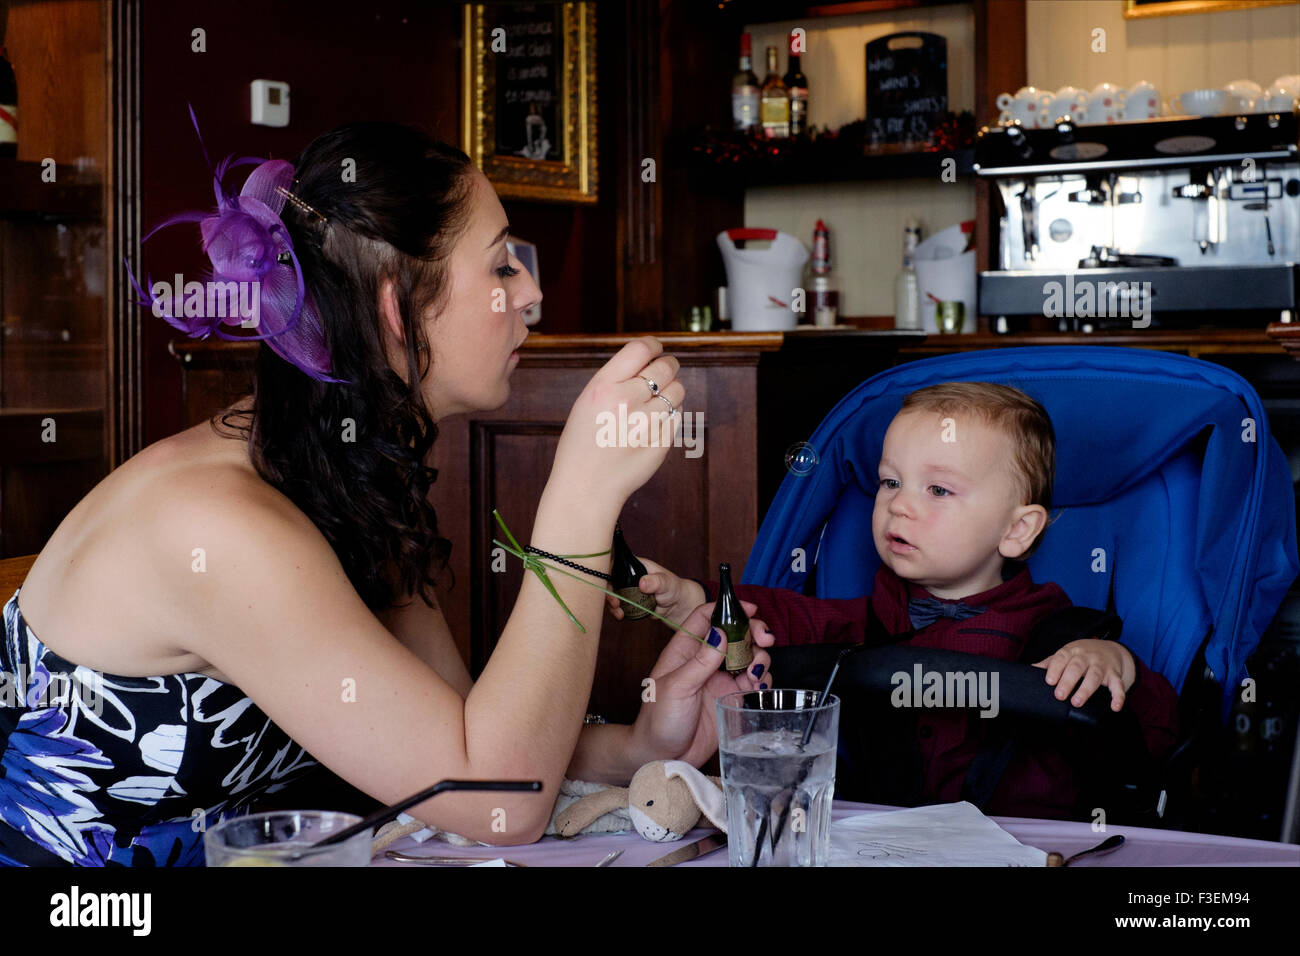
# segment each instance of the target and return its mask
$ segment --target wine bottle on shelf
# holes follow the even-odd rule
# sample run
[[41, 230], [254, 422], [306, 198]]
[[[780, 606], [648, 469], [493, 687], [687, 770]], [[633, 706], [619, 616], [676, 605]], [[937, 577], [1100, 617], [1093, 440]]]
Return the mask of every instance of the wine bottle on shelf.
[[625, 541], [620, 525], [616, 523], [614, 534], [611, 573], [611, 586], [615, 593], [636, 603], [632, 604], [621, 603], [625, 621], [640, 620], [649, 616], [649, 610], [655, 609], [656, 601], [655, 596], [641, 592], [638, 586], [640, 578], [649, 572]]
[[758, 80], [752, 69], [752, 42], [750, 33], [741, 34], [739, 70], [733, 77], [731, 94], [733, 123], [735, 129], [743, 131], [753, 131], [757, 127], [759, 120], [760, 89]]
[[8, 59], [6, 48], [0, 44], [0, 158], [15, 158], [17, 150], [17, 94], [15, 74]]
[[762, 85], [760, 99], [760, 112], [764, 138], [784, 138], [790, 135], [790, 105], [786, 87], [778, 71], [778, 47], [770, 46], [766, 48], [767, 74]]
[[895, 329], [918, 330], [922, 328], [920, 316], [920, 295], [918, 281], [914, 266], [914, 256], [915, 250], [920, 241], [920, 227], [915, 219], [909, 219], [904, 232], [903, 265], [896, 279], [895, 298]]
[[831, 258], [828, 228], [820, 218], [815, 225], [811, 262], [812, 284], [812, 310], [814, 318], [814, 325], [818, 327], [833, 327], [838, 323], [839, 292], [835, 281], [831, 273]]
[[710, 623], [725, 635], [727, 641], [725, 667], [728, 672], [737, 673], [746, 670], [753, 661], [752, 641], [749, 628], [749, 620], [732, 586], [729, 563], [721, 563], [719, 567], [719, 590]]
[[788, 91], [789, 105], [789, 135], [793, 137], [808, 132], [808, 98], [809, 94], [807, 78], [801, 71], [801, 54], [797, 51], [799, 42], [797, 33], [792, 32], [790, 38], [790, 46], [788, 71], [783, 79]]

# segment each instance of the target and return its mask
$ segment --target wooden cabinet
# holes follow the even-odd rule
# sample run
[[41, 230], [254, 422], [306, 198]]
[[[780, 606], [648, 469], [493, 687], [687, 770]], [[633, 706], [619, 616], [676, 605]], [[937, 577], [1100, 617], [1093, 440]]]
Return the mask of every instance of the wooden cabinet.
[[134, 2], [113, 5], [102, 0], [0, 4], [0, 30], [18, 81], [18, 157], [0, 160], [0, 490], [0, 557], [38, 552], [65, 514], [122, 458], [123, 424], [136, 399], [130, 377], [121, 373], [131, 340], [119, 323], [121, 232], [133, 217], [118, 201], [129, 180], [130, 148], [123, 150], [115, 131], [124, 97], [120, 80], [129, 70]]

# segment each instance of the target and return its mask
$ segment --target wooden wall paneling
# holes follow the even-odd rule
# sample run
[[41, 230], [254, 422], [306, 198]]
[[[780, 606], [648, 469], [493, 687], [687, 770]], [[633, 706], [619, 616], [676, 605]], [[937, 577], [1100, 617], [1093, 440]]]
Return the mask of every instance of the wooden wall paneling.
[[[668, 97], [665, 93], [675, 67], [671, 60], [663, 60], [661, 31], [668, 33], [663, 0], [625, 0], [626, 50], [622, 80], [624, 89], [617, 163], [619, 202], [616, 243], [620, 253], [620, 300], [617, 306], [615, 331], [654, 331], [663, 328], [663, 287], [665, 281], [661, 230], [663, 181], [668, 163], [663, 153], [663, 116]], [[644, 159], [653, 159], [656, 165], [655, 182], [645, 182], [642, 177]]]
[[624, 3], [620, 2], [596, 3], [597, 65], [596, 91], [598, 196], [596, 204], [572, 204], [511, 199], [502, 201], [514, 235], [538, 245], [543, 294], [542, 319], [535, 331], [541, 333], [611, 332], [620, 328], [622, 266], [618, 250], [610, 238], [616, 235], [624, 201], [620, 170], [625, 167], [621, 153], [625, 139], [624, 124], [630, 111], [625, 94], [627, 46]]
[[[491, 538], [500, 536], [490, 511], [497, 506], [518, 540], [528, 544], [536, 506], [547, 481], [558, 439], [575, 397], [607, 358], [609, 350], [528, 354], [513, 376], [511, 399], [498, 410], [453, 418], [441, 423], [433, 462], [440, 472], [431, 496], [438, 514], [441, 533], [454, 542], [451, 562], [455, 585], [438, 596], [449, 625], [475, 677], [481, 671], [514, 606], [523, 574], [519, 560], [509, 556], [504, 574], [491, 571]], [[670, 449], [663, 467], [626, 504], [622, 518], [630, 543], [639, 553], [691, 577], [712, 577], [719, 561], [730, 561], [740, 574], [757, 529], [757, 492], [753, 482], [757, 427], [756, 392], [757, 352], [681, 351], [681, 378], [689, 393], [684, 412], [703, 411], [705, 426], [703, 454], [688, 459], [685, 446]], [[602, 638], [591, 708], [614, 720], [633, 720], [639, 703], [640, 685], [671, 633], [657, 622], [619, 623], [605, 616], [601, 623]], [[609, 545], [596, 541], [592, 551]]]
[[47, 407], [38, 409], [0, 408], [0, 466], [37, 465], [83, 461], [96, 458], [99, 453], [98, 435], [103, 423], [103, 411], [96, 409]]
[[75, 503], [89, 493], [99, 480], [97, 472], [101, 453], [101, 432], [93, 436], [94, 453], [85, 459], [46, 465], [26, 465], [0, 468], [0, 499], [3, 503], [3, 516], [0, 520], [0, 555], [8, 557], [39, 552], [44, 546], [70, 508], [69, 502]]
[[[103, 418], [102, 410], [48, 407], [39, 409], [0, 409], [0, 557], [29, 554], [39, 551], [72, 505], [89, 492], [101, 477]], [[54, 428], [52, 441], [43, 440], [51, 420]]]
[[[192, 103], [213, 163], [228, 154], [294, 159], [315, 137], [348, 121], [412, 122], [445, 141], [458, 143], [460, 126], [460, 4], [375, 0], [362, 4], [332, 4], [323, 15], [321, 5], [304, 0], [231, 0], [204, 8], [198, 18], [192, 4], [143, 3], [140, 15], [139, 76], [140, 182], [148, 184], [139, 194], [141, 224], [146, 231], [175, 213], [213, 207], [212, 184], [186, 106]], [[140, 408], [143, 444], [147, 445], [184, 428], [180, 367], [166, 346], [183, 335], [162, 320], [137, 310], [141, 331], [138, 354], [143, 396]], [[180, 273], [197, 276], [211, 266], [200, 250], [197, 228], [175, 227], [147, 245], [141, 271], [160, 277]], [[291, 84], [291, 123], [282, 129], [249, 124], [249, 84], [274, 64], [275, 78]], [[193, 51], [191, 33], [197, 26], [206, 30], [206, 53]], [[259, 24], [256, 37], [249, 36], [249, 23]], [[549, 264], [543, 252], [543, 276]]]
[[[481, 672], [513, 610], [523, 578], [522, 561], [507, 553], [504, 572], [493, 571], [493, 539], [507, 540], [490, 513], [497, 508], [520, 545], [534, 544], [545, 549], [546, 543], [531, 541], [535, 511], [550, 474], [544, 464], [553, 461], [564, 420], [557, 421], [474, 421], [469, 428], [472, 471], [470, 478], [471, 583], [474, 607], [473, 619], [474, 639], [471, 649], [470, 668], [475, 677]], [[600, 550], [594, 542], [591, 550]]]
[[136, 302], [136, 293], [120, 266], [125, 258], [134, 274], [139, 276], [140, 204], [140, 8], [140, 0], [121, 0], [113, 5], [109, 41], [111, 92], [107, 104], [112, 141], [106, 165], [106, 206], [106, 240], [109, 250], [106, 289], [110, 309], [105, 339], [108, 363], [110, 413], [106, 421], [105, 451], [109, 469], [119, 466], [143, 448], [142, 313]]
[[474, 563], [473, 527], [469, 492], [473, 464], [471, 460], [468, 419], [461, 416], [439, 423], [432, 464], [439, 472], [429, 497], [436, 511], [439, 534], [452, 542], [449, 564], [450, 574], [438, 578], [437, 599], [462, 658], [475, 677], [478, 673], [473, 667], [474, 646], [478, 639], [471, 614], [473, 581], [481, 566]]
[[726, 562], [732, 566], [733, 579], [738, 581], [743, 574], [745, 563], [758, 531], [759, 519], [757, 498], [758, 444], [757, 355], [751, 354], [739, 357], [736, 364], [717, 364], [710, 368], [705, 400], [698, 407], [703, 408], [706, 417], [708, 442], [703, 457], [707, 464], [707, 577], [714, 578], [719, 563]]

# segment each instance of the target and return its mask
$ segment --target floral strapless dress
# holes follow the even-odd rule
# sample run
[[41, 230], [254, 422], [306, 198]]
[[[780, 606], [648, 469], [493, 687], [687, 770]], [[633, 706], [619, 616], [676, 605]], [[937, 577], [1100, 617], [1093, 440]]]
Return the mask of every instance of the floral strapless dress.
[[64, 660], [41, 643], [20, 614], [17, 590], [4, 607], [4, 635], [0, 658], [0, 864], [115, 866], [203, 865], [203, 831], [223, 818], [255, 812], [257, 800], [278, 792], [319, 764], [279, 728], [237, 687], [195, 672], [155, 677], [128, 677], [102, 673]]

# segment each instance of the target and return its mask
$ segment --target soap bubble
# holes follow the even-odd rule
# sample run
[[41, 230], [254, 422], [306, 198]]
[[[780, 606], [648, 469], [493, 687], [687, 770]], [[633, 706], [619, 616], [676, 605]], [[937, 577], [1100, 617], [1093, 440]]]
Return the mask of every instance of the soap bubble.
[[785, 464], [788, 471], [793, 474], [803, 476], [810, 474], [819, 463], [819, 456], [814, 446], [806, 442], [799, 442], [790, 446], [785, 452]]

